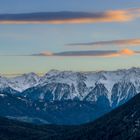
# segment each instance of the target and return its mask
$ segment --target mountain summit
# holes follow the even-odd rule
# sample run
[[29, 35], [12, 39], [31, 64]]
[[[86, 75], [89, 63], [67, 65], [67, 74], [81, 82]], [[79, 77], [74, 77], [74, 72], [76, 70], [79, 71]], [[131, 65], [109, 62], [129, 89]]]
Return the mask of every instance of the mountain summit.
[[[1, 97], [3, 103], [5, 97], [5, 102], [9, 103], [8, 98], [10, 101], [14, 98], [19, 101], [18, 104], [13, 101], [11, 103], [13, 107], [16, 111], [17, 106], [23, 108], [23, 106], [27, 106], [27, 110], [31, 110], [37, 114], [37, 118], [42, 122], [64, 124], [77, 124], [88, 122], [93, 120], [99, 117], [105, 113], [118, 106], [124, 103], [136, 95], [140, 92], [140, 68], [133, 68], [126, 70], [109, 71], [91, 72], [80, 72], [64, 71], [52, 70], [47, 73], [43, 76], [40, 77], [34, 73], [25, 74], [17, 77], [13, 78], [0, 77], [0, 93], [6, 95]], [[24, 109], [20, 116], [18, 110], [14, 116], [9, 112], [5, 114], [1, 112], [2, 116], [8, 116], [14, 118], [29, 120], [34, 120], [35, 118], [27, 113], [27, 115]]]

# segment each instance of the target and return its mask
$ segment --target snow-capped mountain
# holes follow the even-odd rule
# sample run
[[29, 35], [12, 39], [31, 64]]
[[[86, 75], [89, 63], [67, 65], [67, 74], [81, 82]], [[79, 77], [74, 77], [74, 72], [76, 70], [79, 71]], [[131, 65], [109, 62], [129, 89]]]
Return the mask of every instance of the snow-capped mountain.
[[9, 87], [10, 88], [18, 92], [21, 92], [25, 90], [38, 84], [38, 83], [40, 79], [40, 78], [37, 74], [33, 73], [29, 73], [27, 74], [23, 74], [23, 75], [12, 78], [8, 78], [0, 76], [0, 88], [1, 90]]
[[[47, 73], [43, 76], [39, 76], [33, 73], [26, 74], [16, 77], [12, 78], [0, 77], [0, 93], [9, 95], [10, 94], [14, 95], [16, 98], [25, 99], [29, 103], [27, 108], [32, 106], [35, 110], [39, 110], [43, 112], [42, 114], [46, 113], [46, 111], [48, 115], [51, 112], [53, 116], [55, 114], [56, 119], [50, 122], [65, 123], [66, 124], [70, 122], [76, 123], [74, 119], [71, 119], [79, 115], [75, 112], [81, 113], [87, 119], [83, 119], [80, 115], [79, 118], [79, 123], [88, 122], [86, 121], [92, 120], [100, 116], [106, 112], [124, 103], [140, 92], [140, 68], [133, 68], [126, 70], [109, 71], [91, 72], [82, 72], [64, 71], [52, 70]], [[64, 121], [63, 121], [67, 114], [71, 115]], [[41, 119], [44, 119], [45, 115], [41, 115]], [[45, 118], [44, 122], [45, 121], [49, 122], [51, 121]], [[21, 117], [26, 117], [29, 115]], [[66, 111], [69, 110], [69, 113]], [[8, 99], [7, 102], [8, 105]]]
[[51, 101], [56, 100], [70, 100], [77, 99], [81, 101], [86, 100], [93, 102], [91, 101], [96, 101], [99, 97], [103, 95], [109, 100], [110, 104], [114, 104], [113, 103], [115, 99], [116, 104], [118, 104], [124, 99], [130, 98], [136, 94], [140, 92], [140, 68], [130, 68], [132, 69], [124, 70], [111, 71], [89, 72], [80, 72], [64, 71], [52, 70], [45, 74], [44, 76], [40, 77], [34, 73], [24, 74], [21, 76], [10, 78], [0, 77], [0, 89], [3, 89], [10, 88], [25, 95], [26, 96], [31, 96], [29, 95], [34, 93], [31, 93], [37, 90], [38, 98], [37, 96], [35, 100], [47, 98], [51, 100]]
[[114, 106], [114, 104], [118, 105], [123, 102], [124, 102], [140, 92], [140, 69], [138, 68], [130, 68], [132, 69], [124, 70], [112, 71], [90, 72], [81, 72], [63, 71], [59, 71], [53, 70], [49, 72], [42, 77], [41, 76], [40, 80], [36, 86], [29, 88], [22, 93], [26, 96], [30, 96], [30, 94], [34, 94], [34, 92], [38, 94], [38, 97], [36, 97], [36, 101], [38, 99], [42, 99], [42, 100], [46, 98], [51, 101], [56, 100], [77, 100], [84, 101], [84, 100], [92, 102], [96, 102], [100, 96], [105, 96], [109, 103]]
[[14, 89], [20, 92], [21, 92], [29, 88], [37, 85], [40, 79], [40, 78], [37, 74], [33, 73], [27, 73], [29, 74], [24, 74], [21, 76], [20, 76], [13, 78], [10, 79], [10, 86]]

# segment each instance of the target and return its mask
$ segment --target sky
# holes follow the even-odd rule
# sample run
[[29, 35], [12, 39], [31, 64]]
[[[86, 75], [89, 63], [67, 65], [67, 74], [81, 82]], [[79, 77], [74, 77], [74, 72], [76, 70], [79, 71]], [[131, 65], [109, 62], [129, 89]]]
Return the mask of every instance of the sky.
[[5, 75], [13, 75], [31, 72], [34, 72], [40, 74], [45, 73], [52, 69], [80, 71], [89, 71], [112, 70], [134, 67], [140, 67], [139, 58], [140, 60], [140, 34], [139, 30], [140, 20], [140, 0], [105, 0], [107, 1], [99, 0], [34, 0], [0, 0], [0, 74]]

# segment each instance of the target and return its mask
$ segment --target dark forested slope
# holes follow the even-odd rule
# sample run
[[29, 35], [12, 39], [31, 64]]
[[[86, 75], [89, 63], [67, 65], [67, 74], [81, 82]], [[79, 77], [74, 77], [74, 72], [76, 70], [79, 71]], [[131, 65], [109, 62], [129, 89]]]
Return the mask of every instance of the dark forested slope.
[[133, 98], [129, 101], [123, 105], [95, 121], [94, 122], [83, 125], [75, 126], [67, 126], [49, 125], [39, 126], [26, 123], [23, 123], [16, 121], [0, 118], [0, 139], [3, 140], [17, 140], [15, 139], [22, 140], [125, 140], [129, 139], [131, 140], [136, 139], [140, 139], [140, 93]]

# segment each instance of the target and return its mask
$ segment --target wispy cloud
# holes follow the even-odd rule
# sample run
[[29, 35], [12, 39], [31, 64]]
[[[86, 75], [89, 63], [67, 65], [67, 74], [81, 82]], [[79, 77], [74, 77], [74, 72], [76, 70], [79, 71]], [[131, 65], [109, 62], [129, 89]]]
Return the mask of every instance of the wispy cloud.
[[95, 12], [91, 13], [87, 12], [74, 12], [70, 11], [54, 12], [49, 12], [35, 13], [31, 13], [13, 14], [0, 14], [0, 24], [78, 24], [87, 23], [106, 22], [124, 22], [133, 20], [140, 17], [140, 8], [135, 8], [133, 9], [117, 10], [113, 10], [101, 12]]
[[92, 51], [94, 50], [84, 51], [66, 51], [57, 53], [49, 52], [47, 51], [42, 53], [36, 54], [33, 55], [35, 56], [65, 56], [63, 57], [72, 56], [86, 56], [101, 57], [110, 57], [125, 56], [130, 56], [138, 54], [140, 54], [140, 53], [139, 51], [135, 51], [127, 49], [125, 49], [120, 51], [114, 50], [96, 50]]
[[140, 45], [140, 39], [128, 39], [124, 40], [116, 40], [102, 41], [94, 42], [80, 43], [75, 43], [67, 44], [65, 45], [72, 46], [95, 46], [99, 45], [103, 46], [108, 45], [112, 45], [127, 46], [135, 46]]
[[112, 50], [113, 51], [99, 50], [92, 51], [94, 50], [91, 50], [87, 51], [67, 51], [55, 53], [51, 53], [47, 51], [36, 55], [41, 56], [102, 56], [114, 53], [116, 53], [116, 51]]

